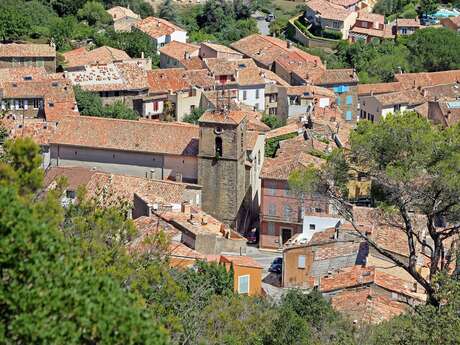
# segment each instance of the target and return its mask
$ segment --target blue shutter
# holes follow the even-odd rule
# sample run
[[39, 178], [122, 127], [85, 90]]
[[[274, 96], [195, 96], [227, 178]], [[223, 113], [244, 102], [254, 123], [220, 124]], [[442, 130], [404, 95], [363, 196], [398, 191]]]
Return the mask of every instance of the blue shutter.
[[341, 101], [340, 97], [337, 97], [337, 102], [336, 100], [337, 106], [340, 106], [341, 102]]
[[346, 110], [346, 119], [347, 121], [351, 121], [352, 119], [352, 113], [349, 109], [347, 112]]
[[346, 98], [346, 103], [347, 105], [351, 105], [353, 101], [353, 97], [350, 95], [349, 94]]
[[340, 87], [333, 87], [333, 91], [336, 93], [340, 93]]

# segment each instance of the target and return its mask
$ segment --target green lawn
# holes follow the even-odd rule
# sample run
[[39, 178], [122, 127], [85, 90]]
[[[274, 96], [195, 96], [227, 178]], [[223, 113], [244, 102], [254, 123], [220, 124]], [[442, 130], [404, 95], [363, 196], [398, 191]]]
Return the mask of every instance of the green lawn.
[[296, 1], [280, 0], [273, 0], [273, 3], [276, 8], [280, 8], [282, 12], [286, 12], [284, 13], [290, 12], [294, 12], [296, 8], [296, 6], [301, 5], [305, 2]]

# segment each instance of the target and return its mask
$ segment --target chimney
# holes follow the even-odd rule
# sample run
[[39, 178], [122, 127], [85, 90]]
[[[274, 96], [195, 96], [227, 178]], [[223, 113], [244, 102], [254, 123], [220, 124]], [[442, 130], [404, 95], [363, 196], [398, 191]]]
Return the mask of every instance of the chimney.
[[144, 59], [144, 53], [142, 50], [141, 55], [141, 59]]
[[192, 58], [191, 57], [190, 52], [186, 52], [188, 51], [184, 52], [184, 59], [188, 60]]
[[288, 40], [287, 43], [287, 47], [289, 50], [292, 46], [292, 42]]
[[182, 201], [181, 208], [181, 212], [187, 214], [191, 214], [191, 206], [189, 202], [185, 201], [183, 203]]
[[201, 219], [201, 224], [203, 225], [207, 225], [208, 221], [207, 223], [207, 216], [205, 215], [203, 215]]

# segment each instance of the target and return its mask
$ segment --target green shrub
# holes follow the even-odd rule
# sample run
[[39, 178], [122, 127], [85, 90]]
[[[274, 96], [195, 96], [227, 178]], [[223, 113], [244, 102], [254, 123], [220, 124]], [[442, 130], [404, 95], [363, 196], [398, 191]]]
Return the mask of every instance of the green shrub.
[[324, 29], [322, 32], [322, 37], [339, 40], [342, 39], [342, 33], [339, 31], [327, 29]]

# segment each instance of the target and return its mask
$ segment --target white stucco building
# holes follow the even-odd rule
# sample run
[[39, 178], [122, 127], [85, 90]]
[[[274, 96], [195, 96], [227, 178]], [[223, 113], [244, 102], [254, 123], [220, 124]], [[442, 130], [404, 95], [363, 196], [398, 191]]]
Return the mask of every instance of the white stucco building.
[[144, 33], [149, 36], [156, 45], [157, 51], [161, 48], [166, 44], [175, 41], [179, 42], [186, 43], [187, 37], [187, 32], [183, 29], [168, 21], [160, 18], [152, 17], [148, 17], [136, 23], [131, 30], [138, 30]]

